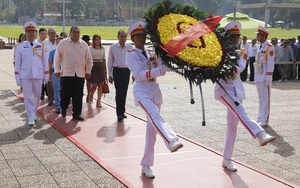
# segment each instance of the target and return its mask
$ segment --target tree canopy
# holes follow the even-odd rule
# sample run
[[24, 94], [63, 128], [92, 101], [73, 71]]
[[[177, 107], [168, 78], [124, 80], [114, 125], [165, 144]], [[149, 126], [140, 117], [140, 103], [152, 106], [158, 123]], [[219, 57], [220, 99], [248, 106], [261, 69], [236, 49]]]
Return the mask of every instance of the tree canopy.
[[[124, 15], [124, 7], [130, 6], [135, 7], [132, 11], [132, 20], [141, 19], [145, 10], [157, 4], [160, 0], [65, 0], [66, 1], [71, 1], [65, 4], [66, 12], [66, 19], [81, 21], [90, 20], [101, 21], [110, 20], [123, 21], [127, 19]], [[17, 22], [22, 18], [34, 18], [42, 20], [46, 14], [52, 14], [61, 15], [56, 19], [61, 22], [62, 18], [62, 3], [57, 2], [58, 0], [0, 0], [0, 21]], [[210, 14], [221, 15], [225, 15], [233, 12], [233, 4], [239, 2], [242, 4], [267, 3], [268, 0], [212, 0], [208, 1], [206, 0], [171, 0], [175, 3], [189, 4]], [[270, 23], [274, 23], [276, 21], [281, 20], [287, 23], [293, 23], [296, 27], [300, 26], [300, 22], [298, 18], [300, 17], [300, 11], [292, 10], [270, 10]], [[240, 11], [256, 19], [264, 20], [264, 9], [254, 9], [252, 10], [242, 10]], [[300, 4], [300, 0], [272, 0], [272, 3], [291, 3]], [[64, 0], [59, 0], [61, 2]]]

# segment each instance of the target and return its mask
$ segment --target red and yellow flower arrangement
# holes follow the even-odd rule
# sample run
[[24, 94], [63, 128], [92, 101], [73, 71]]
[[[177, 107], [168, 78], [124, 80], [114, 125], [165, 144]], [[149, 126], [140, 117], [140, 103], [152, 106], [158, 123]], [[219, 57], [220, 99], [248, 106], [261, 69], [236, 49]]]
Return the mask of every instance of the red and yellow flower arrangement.
[[150, 36], [150, 39], [154, 46], [156, 53], [161, 56], [166, 65], [173, 69], [178, 73], [194, 83], [199, 84], [208, 79], [214, 81], [220, 78], [227, 79], [234, 75], [235, 66], [237, 65], [238, 55], [235, 51], [235, 47], [231, 44], [230, 39], [226, 37], [223, 28], [218, 28], [218, 24], [222, 17], [211, 15], [206, 19], [206, 13], [188, 5], [175, 4], [174, 7], [170, 0], [166, 0], [157, 4], [155, 8], [151, 8], [145, 13], [144, 17], [147, 23], [147, 32]]

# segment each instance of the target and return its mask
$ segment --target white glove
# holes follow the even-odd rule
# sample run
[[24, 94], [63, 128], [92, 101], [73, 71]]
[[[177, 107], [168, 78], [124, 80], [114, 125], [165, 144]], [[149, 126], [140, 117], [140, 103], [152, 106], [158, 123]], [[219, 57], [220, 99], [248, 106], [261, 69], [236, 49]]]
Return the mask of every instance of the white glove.
[[270, 86], [271, 82], [272, 81], [266, 81], [264, 82], [265, 86]]
[[172, 69], [164, 65], [163, 65], [159, 67], [162, 73], [163, 72], [167, 72], [172, 71]]
[[17, 86], [22, 86], [22, 82], [19, 76], [20, 75], [15, 75], [15, 78]]
[[49, 74], [44, 74], [43, 83], [46, 84], [48, 83], [49, 79]]

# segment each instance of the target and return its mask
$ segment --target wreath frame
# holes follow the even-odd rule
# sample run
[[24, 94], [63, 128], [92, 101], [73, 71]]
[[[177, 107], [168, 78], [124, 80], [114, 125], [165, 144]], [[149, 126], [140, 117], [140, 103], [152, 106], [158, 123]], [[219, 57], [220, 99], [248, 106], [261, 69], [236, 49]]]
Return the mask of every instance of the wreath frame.
[[147, 23], [146, 30], [149, 35], [151, 41], [155, 50], [155, 53], [160, 56], [167, 66], [174, 70], [174, 71], [193, 83], [194, 84], [198, 85], [205, 81], [209, 79], [214, 83], [218, 79], [228, 80], [233, 77], [236, 71], [237, 62], [239, 57], [236, 51], [237, 47], [233, 45], [229, 37], [231, 36], [225, 34], [224, 28], [217, 27], [213, 32], [215, 33], [222, 47], [223, 55], [221, 62], [218, 62], [218, 65], [214, 67], [204, 67], [196, 66], [188, 62], [187, 62], [176, 56], [173, 58], [159, 46], [163, 45], [160, 41], [159, 34], [157, 29], [157, 25], [159, 21], [159, 18], [171, 13], [180, 14], [186, 15], [197, 19], [198, 20], [205, 20], [208, 14], [207, 13], [189, 5], [175, 4], [175, 5], [169, 0], [165, 0], [155, 5], [157, 6], [146, 11], [143, 17]]

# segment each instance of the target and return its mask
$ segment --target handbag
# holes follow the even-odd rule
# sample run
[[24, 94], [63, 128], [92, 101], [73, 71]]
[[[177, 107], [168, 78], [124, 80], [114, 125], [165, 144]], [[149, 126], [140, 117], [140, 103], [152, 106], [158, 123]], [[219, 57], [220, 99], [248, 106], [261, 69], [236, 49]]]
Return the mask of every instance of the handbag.
[[109, 93], [109, 87], [107, 81], [105, 81], [102, 87], [102, 93], [105, 94]]

